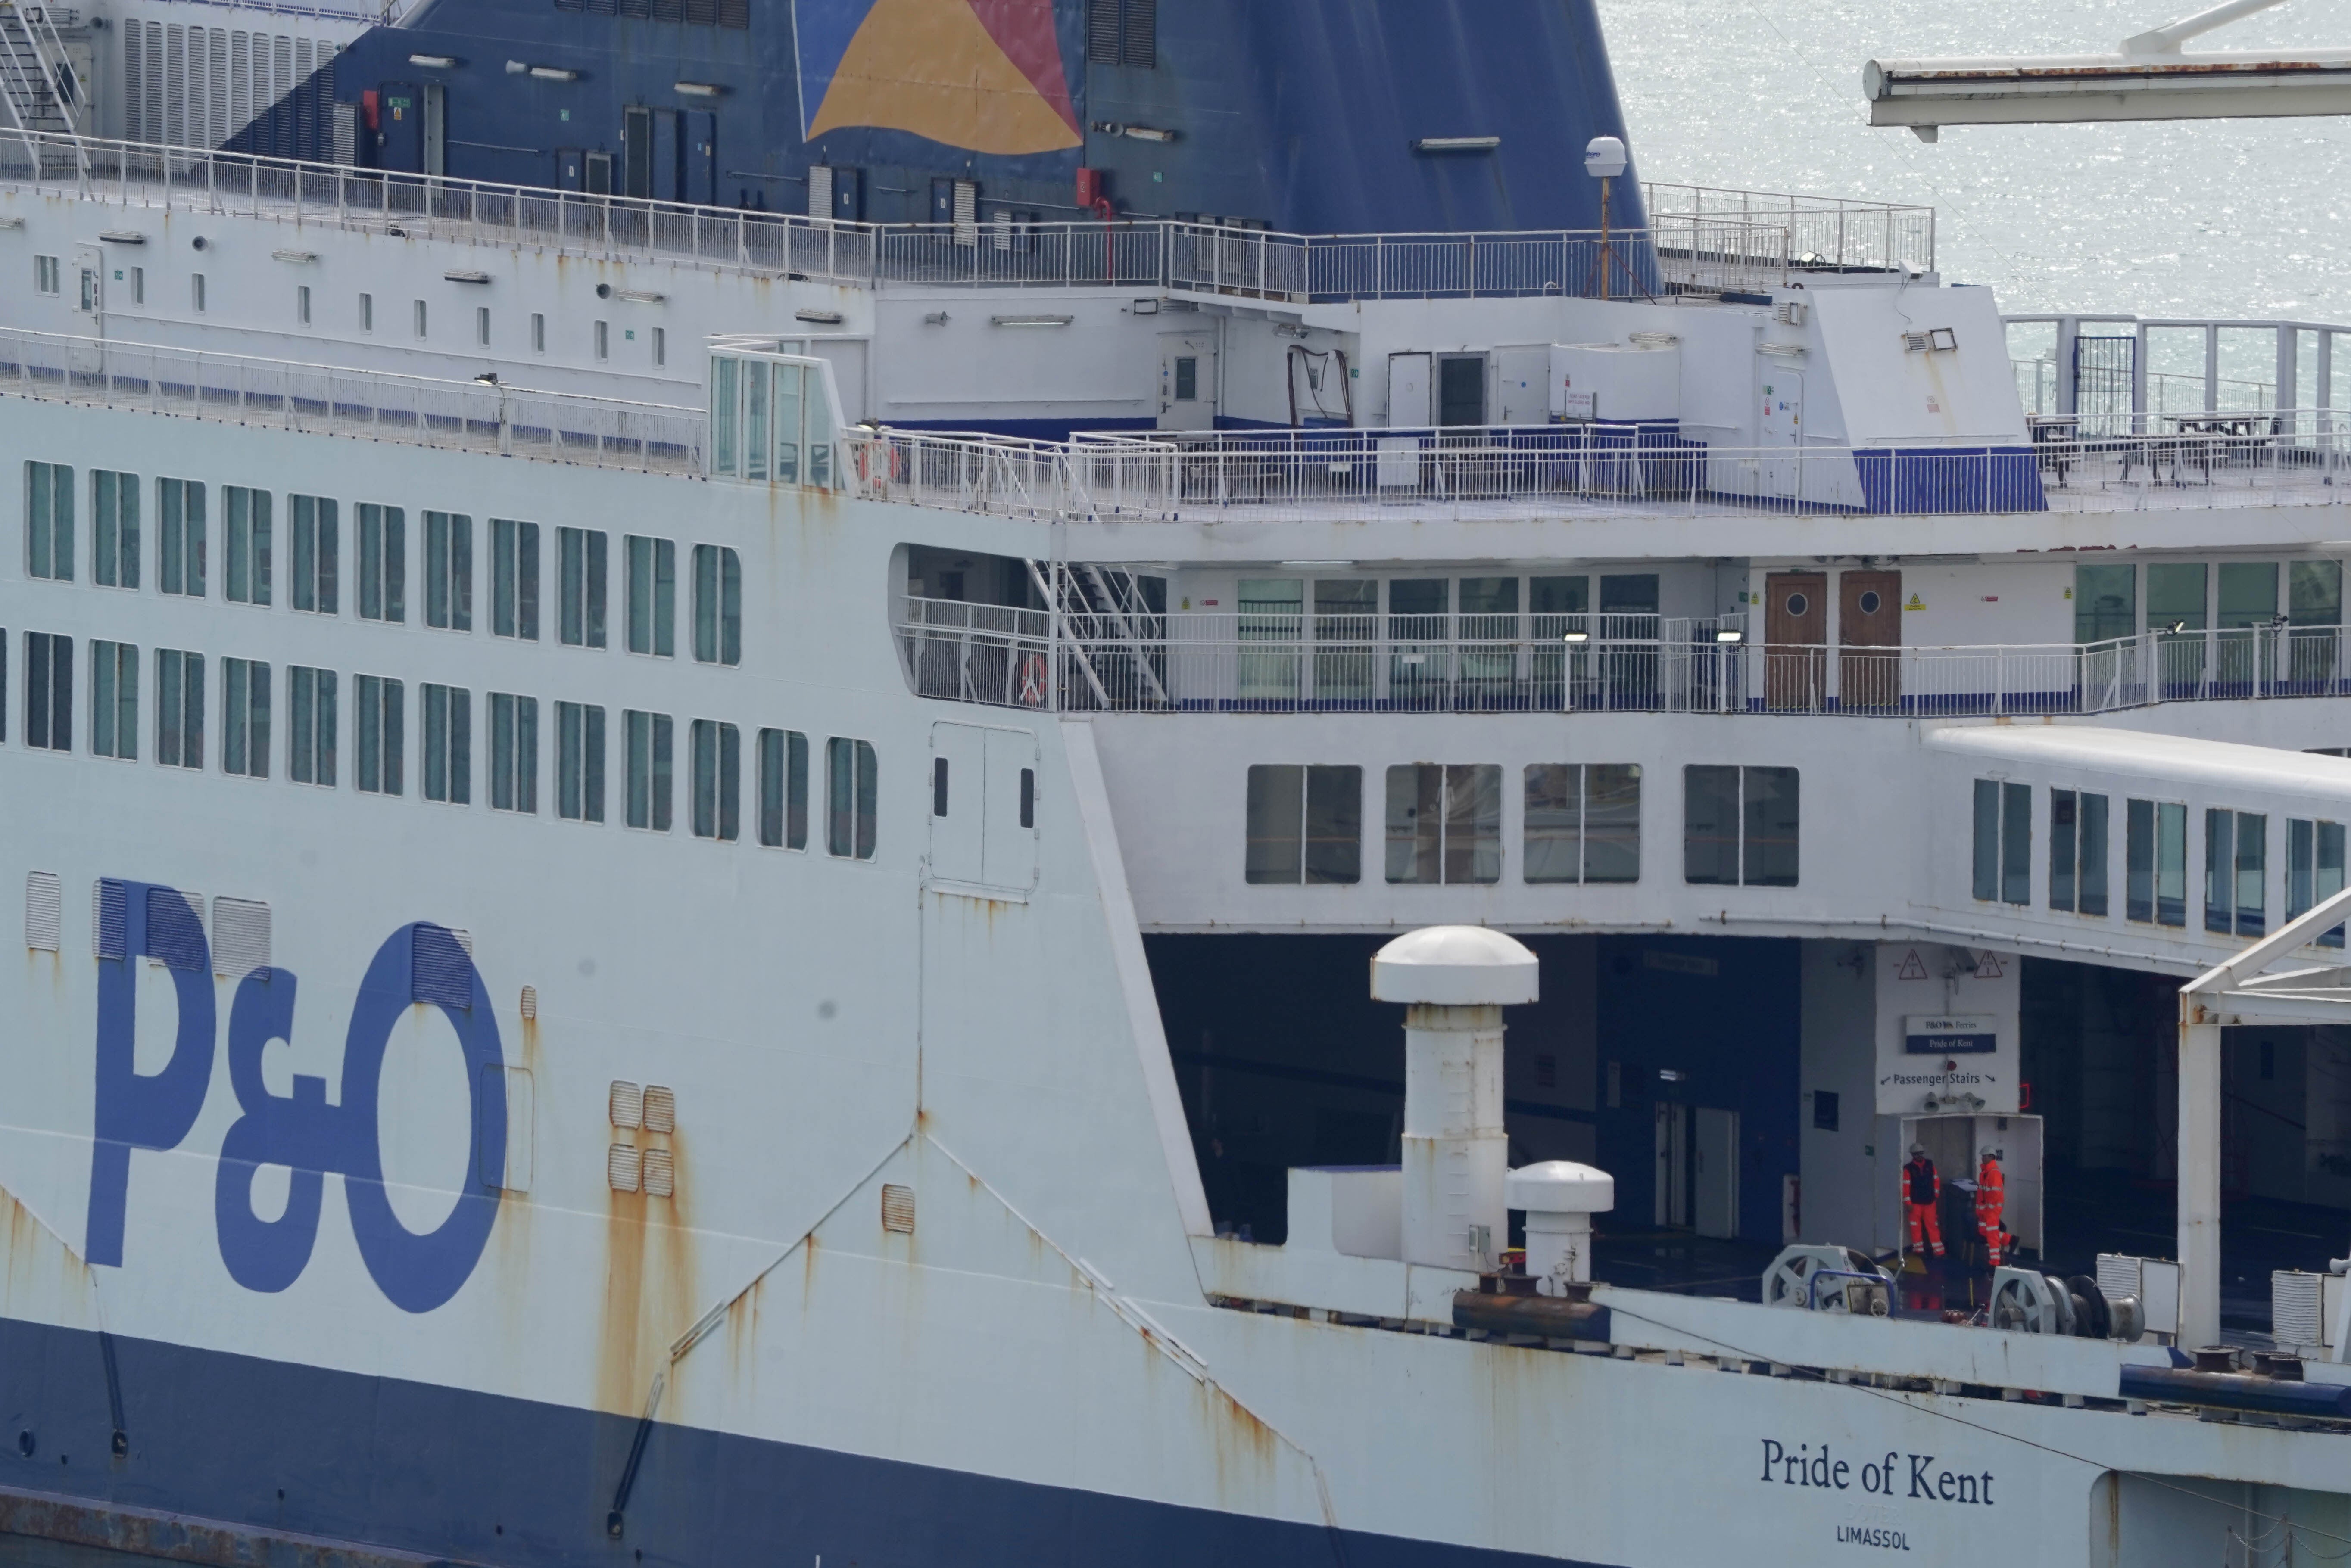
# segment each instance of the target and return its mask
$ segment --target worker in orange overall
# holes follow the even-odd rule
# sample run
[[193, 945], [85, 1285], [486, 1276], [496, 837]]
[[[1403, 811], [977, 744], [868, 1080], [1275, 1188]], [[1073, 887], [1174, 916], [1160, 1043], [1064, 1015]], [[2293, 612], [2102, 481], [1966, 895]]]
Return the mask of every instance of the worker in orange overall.
[[1904, 1168], [1905, 1203], [1908, 1218], [1909, 1249], [1940, 1258], [1945, 1254], [1938, 1210], [1940, 1183], [1938, 1175], [1923, 1145], [1915, 1143], [1910, 1149], [1911, 1158]]
[[1986, 1149], [1978, 1176], [1975, 1200], [1975, 1218], [1985, 1242], [1990, 1266], [2000, 1268], [2007, 1252], [2013, 1247], [2014, 1238], [2003, 1226], [2004, 1177], [1998, 1150]]

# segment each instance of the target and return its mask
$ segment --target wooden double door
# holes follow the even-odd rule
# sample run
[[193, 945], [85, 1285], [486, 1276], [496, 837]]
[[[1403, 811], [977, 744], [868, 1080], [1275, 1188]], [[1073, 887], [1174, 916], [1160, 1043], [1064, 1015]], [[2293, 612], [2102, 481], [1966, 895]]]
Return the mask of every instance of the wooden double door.
[[[1837, 670], [1838, 706], [1846, 711], [1898, 711], [1900, 703], [1901, 585], [1898, 571], [1849, 570], [1838, 574]], [[1764, 597], [1765, 706], [1779, 711], [1818, 711], [1828, 707], [1828, 575], [1823, 572], [1780, 572], [1767, 575]]]

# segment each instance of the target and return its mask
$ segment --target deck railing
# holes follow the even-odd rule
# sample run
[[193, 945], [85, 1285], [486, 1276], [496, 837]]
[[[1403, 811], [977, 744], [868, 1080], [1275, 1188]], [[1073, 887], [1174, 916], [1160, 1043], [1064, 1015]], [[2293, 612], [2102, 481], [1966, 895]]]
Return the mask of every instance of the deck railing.
[[1081, 711], [1180, 712], [1705, 712], [1910, 718], [2105, 713], [2165, 702], [2351, 695], [2351, 661], [2342, 628], [2268, 626], [2189, 633], [2156, 632], [2086, 645], [1832, 647], [1750, 643], [1738, 617], [1708, 620], [1539, 613], [1418, 617], [1177, 613], [1110, 620], [912, 597], [903, 602], [897, 629], [907, 677], [919, 694], [983, 704]]
[[0, 328], [0, 394], [141, 410], [247, 425], [365, 438], [425, 447], [488, 452], [610, 468], [682, 473], [702, 472], [705, 410], [522, 389], [476, 381], [453, 381]]

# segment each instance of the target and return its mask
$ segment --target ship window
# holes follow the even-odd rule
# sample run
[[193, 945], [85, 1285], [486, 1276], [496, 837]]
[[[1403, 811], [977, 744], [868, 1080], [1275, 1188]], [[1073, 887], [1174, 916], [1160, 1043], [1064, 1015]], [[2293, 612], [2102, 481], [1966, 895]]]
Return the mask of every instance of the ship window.
[[96, 755], [132, 761], [138, 755], [140, 650], [135, 645], [95, 639], [91, 645], [91, 751]]
[[311, 288], [308, 286], [297, 286], [297, 311], [298, 324], [306, 327], [311, 325], [312, 317]]
[[[773, 367], [774, 419], [773, 423], [774, 459], [773, 471], [778, 481], [787, 483], [801, 483], [804, 367], [778, 365]], [[811, 443], [808, 448], [810, 457], [809, 483], [817, 483], [818, 447]], [[810, 408], [821, 403], [820, 399], [805, 405]], [[764, 422], [758, 427], [762, 431], [768, 428]], [[755, 390], [758, 384], [756, 379], [751, 383]]]
[[191, 274], [191, 301], [193, 312], [201, 314], [206, 311], [206, 280], [204, 274]]
[[2074, 596], [2076, 642], [2085, 644], [2131, 637], [2137, 629], [2136, 568], [2130, 566], [2098, 565], [2076, 566]]
[[2052, 909], [2072, 910], [2086, 915], [2103, 916], [2108, 913], [2107, 863], [2108, 834], [2108, 796], [2053, 788], [2050, 793], [2050, 845], [2049, 904]]
[[225, 590], [227, 600], [261, 606], [271, 604], [272, 522], [272, 497], [269, 492], [237, 486], [224, 486], [226, 558], [225, 565]]
[[1386, 774], [1385, 875], [1389, 883], [1492, 883], [1499, 880], [1500, 865], [1501, 774], [1500, 766], [1419, 763], [1388, 767]]
[[2207, 862], [2205, 929], [2215, 933], [2258, 936], [2265, 929], [2266, 815], [2215, 808], [2207, 810], [2206, 833]]
[[404, 509], [360, 502], [356, 508], [356, 536], [359, 582], [358, 612], [360, 618], [398, 623], [405, 621], [405, 566]]
[[404, 686], [400, 680], [360, 674], [355, 677], [355, 744], [358, 764], [357, 788], [361, 792], [397, 795], [403, 793], [404, 731]]
[[546, 325], [544, 313], [532, 313], [530, 319], [530, 345], [533, 352], [544, 354], [546, 347]]
[[[2032, 785], [1983, 779], [1973, 781], [1971, 892], [1976, 899], [2023, 905], [2030, 902]], [[2066, 856], [2074, 856], [2069, 818]], [[2053, 907], [2073, 907], [2053, 905], [2057, 890], [2053, 880]], [[2053, 834], [2057, 808], [2053, 803]], [[2103, 885], [2103, 849], [2101, 853], [2100, 878]]]
[[537, 812], [537, 775], [538, 703], [535, 697], [492, 692], [487, 699], [490, 738], [489, 805], [494, 809], [530, 814]]
[[875, 852], [877, 796], [875, 749], [869, 742], [832, 737], [828, 743], [828, 852], [837, 857], [872, 859]]
[[605, 735], [606, 715], [603, 707], [569, 702], [556, 703], [559, 785], [558, 814], [566, 820], [604, 822]]
[[809, 745], [804, 733], [765, 728], [758, 732], [759, 843], [799, 851], [807, 847]]
[[1087, 14], [1087, 57], [1090, 64], [1122, 65], [1143, 69], [1155, 68], [1155, 0], [1089, 0]]
[[713, 362], [712, 390], [713, 471], [724, 476], [737, 473], [739, 426], [738, 397], [741, 362], [727, 357], [716, 357]]
[[1361, 881], [1363, 769], [1355, 765], [1259, 764], [1248, 769], [1246, 880], [1252, 885], [1351, 885]]
[[290, 665], [288, 671], [289, 746], [287, 775], [295, 782], [330, 787], [336, 784], [338, 721], [337, 700], [338, 677], [333, 670]]
[[657, 367], [666, 366], [666, 348], [665, 327], [656, 327], [651, 330], [651, 347], [653, 364]]
[[74, 471], [70, 466], [31, 461], [26, 463], [26, 556], [28, 576], [68, 582], [74, 577]]
[[134, 266], [130, 269], [132, 300], [133, 305], [144, 306], [144, 285], [143, 267]]
[[471, 519], [468, 515], [429, 511], [423, 514], [425, 622], [429, 627], [461, 631], [471, 630], [473, 571]]
[[141, 584], [140, 478], [134, 474], [93, 470], [91, 476], [93, 512], [93, 581], [99, 585], [136, 589]]
[[700, 545], [693, 547], [695, 658], [699, 661], [735, 665], [741, 663], [741, 570], [737, 552], [731, 547]]
[[165, 594], [204, 597], [207, 561], [204, 487], [201, 483], [176, 479], [158, 479], [159, 547], [159, 588]]
[[487, 346], [491, 340], [491, 319], [489, 306], [476, 306], [475, 313], [476, 342], [481, 346]]
[[413, 300], [413, 335], [420, 340], [428, 337], [428, 310], [427, 302], [422, 299]]
[[364, 333], [371, 332], [373, 324], [372, 297], [371, 293], [360, 293], [358, 297], [360, 330]]
[[297, 494], [289, 497], [292, 553], [291, 606], [296, 609], [330, 615], [339, 613], [339, 522], [336, 500]]
[[593, 323], [593, 352], [595, 359], [599, 361], [606, 360], [609, 356], [609, 327], [607, 321], [598, 320]]
[[222, 768], [227, 774], [267, 778], [270, 739], [271, 668], [265, 662], [226, 657], [222, 661], [224, 710]]
[[559, 526], [559, 630], [562, 644], [601, 649], [606, 647], [607, 559], [608, 536], [604, 532]]
[[673, 720], [669, 715], [624, 710], [624, 730], [627, 756], [626, 822], [629, 826], [667, 833], [672, 826]]
[[1640, 768], [1639, 764], [1533, 764], [1524, 772], [1524, 880], [1530, 883], [1628, 883], [1639, 880]]
[[[2346, 883], [2346, 827], [2342, 823], [2293, 819], [2289, 823], [2289, 843], [2286, 919], [2297, 918], [2344, 889]], [[2317, 938], [2317, 945], [2337, 948], [2345, 946], [2345, 927], [2338, 925]]]
[[695, 836], [730, 841], [739, 838], [740, 787], [739, 731], [736, 725], [698, 719], [691, 726], [692, 831]]
[[60, 274], [59, 258], [48, 255], [35, 255], [37, 294], [54, 296], [60, 294], [59, 277]]
[[[770, 423], [768, 396], [769, 382], [769, 367], [762, 361], [748, 361], [742, 364], [743, 396], [744, 474], [747, 479], [767, 479]], [[791, 459], [796, 467], [797, 445], [791, 448]]]
[[1799, 883], [1800, 771], [1782, 767], [1748, 767], [1695, 764], [1685, 767], [1685, 880], [1698, 885], [1793, 887]]
[[26, 633], [26, 744], [36, 748], [71, 751], [73, 639], [65, 634]]
[[195, 652], [159, 649], [155, 655], [157, 683], [157, 760], [162, 765], [201, 769], [204, 747], [204, 656]]
[[674, 656], [674, 542], [665, 539], [630, 535], [624, 537], [626, 569], [625, 628], [627, 651], [663, 657]]
[[423, 794], [425, 799], [462, 805], [470, 803], [470, 692], [465, 689], [424, 682], [419, 686], [423, 722], [423, 746], [420, 759]]
[[539, 552], [539, 525], [533, 522], [492, 518], [493, 584], [493, 635], [532, 640], [538, 639]]
[[2180, 928], [2186, 921], [2187, 863], [2187, 807], [2183, 805], [2133, 799], [2127, 801], [2126, 838], [2126, 919], [2137, 921]]

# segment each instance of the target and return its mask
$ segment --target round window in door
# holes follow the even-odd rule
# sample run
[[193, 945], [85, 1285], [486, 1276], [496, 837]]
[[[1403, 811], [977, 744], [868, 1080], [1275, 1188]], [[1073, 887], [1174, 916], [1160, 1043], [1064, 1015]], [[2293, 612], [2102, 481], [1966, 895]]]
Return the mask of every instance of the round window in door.
[[1809, 608], [1809, 601], [1807, 596], [1799, 592], [1790, 594], [1785, 603], [1786, 611], [1792, 617], [1800, 618], [1806, 614]]
[[1866, 590], [1860, 596], [1857, 602], [1859, 610], [1865, 615], [1875, 615], [1880, 609], [1882, 603], [1881, 596], [1875, 590]]

